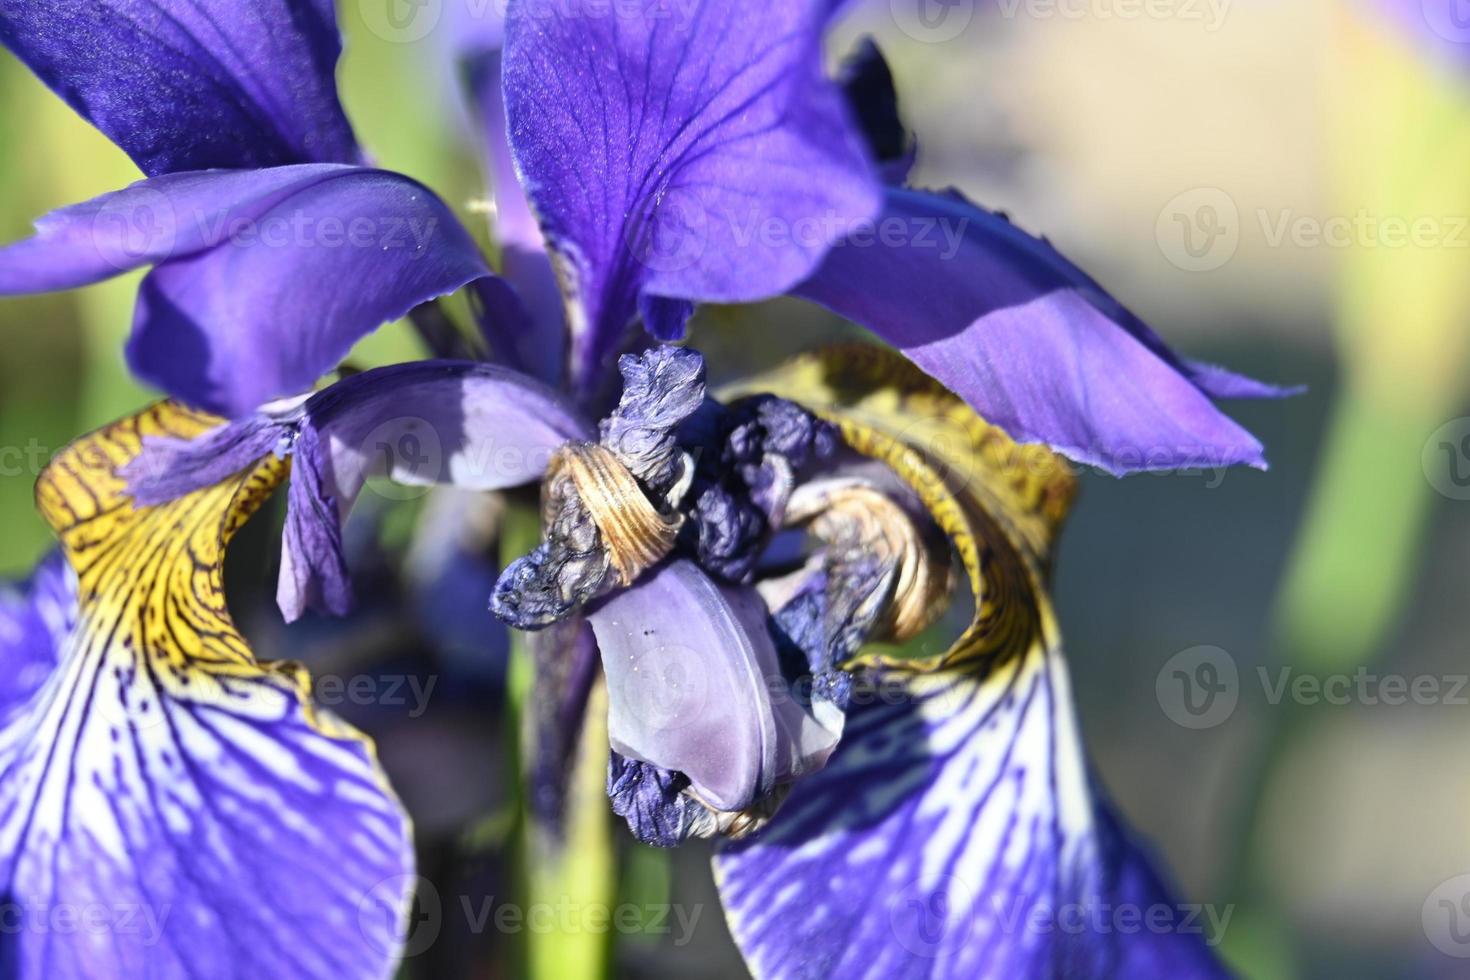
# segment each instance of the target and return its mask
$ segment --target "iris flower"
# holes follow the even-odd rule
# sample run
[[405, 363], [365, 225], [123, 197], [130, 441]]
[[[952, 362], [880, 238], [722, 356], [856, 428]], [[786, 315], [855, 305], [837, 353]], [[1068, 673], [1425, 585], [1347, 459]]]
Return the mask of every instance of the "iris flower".
[[[144, 265], [128, 363], [171, 398], [79, 441], [47, 467], [36, 494], [71, 571], [52, 560], [7, 604], [3, 647], [15, 663], [0, 732], [0, 881], [26, 918], [5, 949], [16, 974], [389, 976], [401, 949], [413, 869], [409, 825], [363, 737], [313, 704], [303, 668], [257, 660], [229, 620], [220, 573], [228, 537], [280, 482], [290, 480], [277, 600], [284, 615], [345, 612], [354, 601], [341, 528], [368, 476], [486, 491], [541, 484], [544, 541], [505, 569], [487, 601], [507, 624], [536, 632], [537, 809], [554, 826], [566, 759], [596, 684], [607, 686], [610, 802], [640, 840], [667, 847], [694, 837], [728, 837], [715, 864], [732, 931], [756, 976], [1212, 976], [1220, 968], [1108, 806], [1084, 759], [1046, 584], [1056, 535], [1074, 490], [1065, 457], [1111, 471], [1263, 463], [1261, 445], [1215, 406], [1213, 398], [1275, 396], [1280, 390], [1183, 358], [1050, 245], [956, 194], [904, 186], [913, 151], [882, 56], [869, 44], [830, 78], [821, 57], [830, 1], [703, 0], [677, 18], [662, 8], [510, 2], [506, 23], [463, 39], [495, 201], [499, 275], [443, 201], [408, 177], [369, 167], [338, 102], [332, 75], [341, 44], [324, 0], [26, 0], [0, 16], [0, 39], [71, 105], [130, 154], [147, 176], [126, 189], [46, 215], [33, 237], [0, 250], [0, 291], [65, 289]], [[698, 303], [752, 303], [788, 293], [822, 304], [888, 343], [823, 350], [711, 393], [700, 354], [677, 346]], [[365, 332], [468, 286], [494, 362], [441, 358], [353, 373], [316, 388]], [[961, 636], [918, 658], [894, 648], [929, 629], [955, 597]], [[1154, 916], [1142, 933], [1058, 917], [1122, 904]], [[63, 904], [114, 915], [99, 931], [44, 928]]]

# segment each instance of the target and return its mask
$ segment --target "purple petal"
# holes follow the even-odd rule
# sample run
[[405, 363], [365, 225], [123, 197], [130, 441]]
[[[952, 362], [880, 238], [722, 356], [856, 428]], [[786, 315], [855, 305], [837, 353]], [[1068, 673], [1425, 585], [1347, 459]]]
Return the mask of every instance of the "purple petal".
[[[1092, 980], [1163, 980], [1225, 976], [1203, 939], [1218, 941], [1162, 888], [1142, 854], [1123, 838], [1105, 804], [1095, 798], [1081, 747], [1062, 658], [1037, 646], [1027, 655], [1015, 656], [984, 677], [947, 671], [855, 695], [842, 743], [825, 768], [800, 782], [765, 832], [722, 851], [715, 866], [731, 929], [755, 976], [764, 979], [813, 976], [957, 978], [1086, 977]], [[1141, 925], [1123, 929], [1110, 917], [1121, 912]]]
[[0, 293], [37, 292], [94, 282], [130, 268], [157, 264], [142, 284], [127, 356], [135, 374], [185, 401], [223, 415], [245, 416], [273, 398], [302, 392], [337, 364], [359, 338], [425, 301], [489, 273], [473, 241], [444, 203], [416, 181], [381, 170], [323, 164], [244, 171], [175, 174], [139, 182], [124, 190], [55, 212], [38, 221], [38, 235], [0, 250]]
[[355, 139], [337, 98], [334, 74], [341, 47], [331, 0], [93, 0], [67, 3], [26, 0], [8, 4], [0, 24], [0, 40], [71, 106], [127, 152], [149, 176], [185, 170], [258, 167], [311, 162], [358, 162]]
[[[877, 180], [839, 90], [823, 77], [821, 41], [827, 3], [804, 0], [775, 4], [753, 0], [704, 0], [673, 9], [619, 10], [590, 18], [562, 5], [512, 4], [508, 17], [504, 83], [511, 142], [519, 169], [551, 247], [565, 261], [575, 335], [573, 361], [579, 380], [600, 371], [645, 297], [727, 302], [763, 299], [783, 292], [810, 274], [832, 243], [879, 209]], [[661, 336], [676, 332], [683, 318], [663, 318]]]
[[0, 727], [8, 722], [30, 699], [54, 670], [62, 647], [75, 621], [77, 604], [75, 575], [59, 552], [53, 552], [39, 562], [28, 581], [16, 585], [0, 584], [0, 659], [5, 665], [0, 681]]
[[795, 291], [873, 330], [1020, 442], [1043, 442], [1076, 460], [1116, 473], [1205, 465], [1265, 465], [1260, 442], [1212, 405], [1209, 395], [1258, 397], [1287, 393], [1216, 369], [1190, 365], [1173, 356], [1155, 334], [1044, 241], [1032, 238], [1002, 217], [952, 196], [890, 188], [885, 213], [876, 225], [836, 247], [820, 271]]
[[166, 402], [85, 438], [54, 460], [37, 483], [37, 502], [78, 573], [80, 608], [51, 677], [0, 731], [0, 889], [13, 912], [5, 943], [6, 974], [25, 977], [388, 976], [399, 956], [414, 879], [409, 821], [382, 776], [369, 741], [310, 702], [309, 683], [299, 666], [259, 663], [230, 619], [222, 587], [224, 552], [230, 532], [244, 522], [286, 469], [275, 459], [226, 483], [154, 509], [132, 507], [114, 467], [136, 455], [145, 434], [186, 438], [200, 434], [206, 422]]
[[627, 757], [686, 775], [699, 798], [720, 811], [744, 810], [779, 783], [821, 766], [837, 741], [831, 719], [820, 719], [787, 690], [766, 621], [766, 608], [751, 588], [719, 588], [690, 561], [672, 562], [609, 600], [589, 616], [600, 648], [609, 691], [609, 736], [613, 750]]
[[517, 293], [525, 316], [517, 329], [488, 331], [493, 350], [510, 366], [516, 366], [551, 384], [559, 383], [564, 366], [567, 335], [563, 301], [545, 241], [516, 175], [509, 143], [502, 84], [502, 59], [496, 35], [476, 37], [473, 44], [493, 44], [468, 58], [468, 82], [486, 157], [484, 166], [494, 206], [493, 232], [500, 249], [500, 272]]
[[346, 378], [310, 399], [297, 443], [277, 602], [288, 620], [297, 619], [308, 607], [341, 615], [352, 605], [352, 595], [341, 543], [341, 528], [368, 476], [385, 476], [403, 485], [449, 484], [468, 490], [500, 490], [540, 479], [554, 451], [568, 441], [589, 438], [593, 431], [558, 394], [530, 379], [500, 367], [466, 362], [424, 361], [376, 369]]

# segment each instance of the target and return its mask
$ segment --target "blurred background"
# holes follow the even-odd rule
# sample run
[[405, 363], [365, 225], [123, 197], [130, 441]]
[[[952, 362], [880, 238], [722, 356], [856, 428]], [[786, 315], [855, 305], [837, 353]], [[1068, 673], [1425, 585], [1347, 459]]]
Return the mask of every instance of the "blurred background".
[[[1185, 353], [1276, 382], [1308, 384], [1304, 397], [1230, 409], [1266, 443], [1273, 469], [1111, 479], [1089, 475], [1063, 543], [1055, 587], [1084, 730], [1105, 783], [1135, 826], [1158, 843], [1184, 898], [1216, 910], [1223, 954], [1246, 977], [1470, 977], [1470, 697], [1466, 599], [1470, 512], [1470, 9], [1460, 0], [859, 0], [831, 36], [833, 61], [870, 34], [888, 55], [919, 150], [918, 185], [956, 187], [1053, 241]], [[701, 847], [668, 855], [616, 842], [622, 860], [577, 864], [574, 882], [643, 910], [673, 901], [686, 921], [643, 915], [613, 944], [565, 922], [548, 940], [497, 927], [484, 916], [525, 880], [528, 846], [518, 841], [515, 696], [527, 680], [482, 605], [490, 574], [462, 529], [494, 523], [481, 502], [387, 491], [367, 498], [353, 522], [364, 610], [346, 623], [305, 622], [287, 631], [269, 606], [269, 534], [251, 536], [232, 558], [231, 599], [262, 657], [296, 657], [343, 683], [336, 709], [373, 734], [418, 823], [426, 888], [406, 976], [573, 976], [608, 962], [617, 975], [740, 976]], [[134, 409], [151, 396], [128, 379], [121, 358], [137, 277], [128, 276], [69, 294], [0, 301], [0, 574], [22, 575], [50, 543], [30, 501], [37, 470], [72, 437]], [[403, 0], [343, 0], [343, 99], [361, 140], [383, 164], [422, 179], [471, 218], [483, 190], [441, 34], [390, 15]], [[8, 57], [0, 57], [0, 238], [19, 239], [42, 212], [119, 187], [139, 176], [127, 159]], [[724, 370], [818, 341], [840, 327], [816, 311], [776, 303], [755, 311], [702, 313], [694, 338]], [[363, 365], [417, 356], [414, 336], [400, 323], [375, 334], [353, 357]], [[357, 676], [410, 679], [396, 699], [346, 694]]]

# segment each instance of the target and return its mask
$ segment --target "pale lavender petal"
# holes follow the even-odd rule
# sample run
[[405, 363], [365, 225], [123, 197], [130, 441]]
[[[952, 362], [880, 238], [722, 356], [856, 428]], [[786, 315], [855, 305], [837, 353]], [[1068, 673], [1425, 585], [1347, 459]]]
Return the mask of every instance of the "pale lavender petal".
[[277, 599], [287, 620], [295, 620], [308, 608], [340, 614], [351, 607], [352, 595], [341, 544], [341, 528], [368, 476], [383, 476], [405, 485], [447, 484], [470, 490], [497, 490], [539, 480], [555, 450], [568, 441], [589, 439], [593, 430], [558, 394], [531, 379], [501, 367], [467, 362], [425, 361], [379, 368], [346, 378], [308, 400], [297, 443]]
[[0, 40], [27, 64], [46, 84], [123, 149], [149, 175], [219, 167], [241, 168], [312, 162], [357, 162], [359, 150], [338, 100], [333, 73], [342, 48], [331, 0], [88, 0], [84, 2], [20, 1], [7, 4], [0, 20]]
[[1205, 465], [1265, 465], [1260, 443], [1213, 405], [1209, 394], [1258, 397], [1289, 393], [1177, 359], [1149, 329], [1047, 243], [1016, 228], [1004, 218], [953, 196], [890, 188], [885, 212], [875, 225], [835, 248], [818, 273], [795, 291], [871, 329], [1019, 441], [1044, 442], [1075, 459], [1114, 473]]
[[[720, 853], [715, 866], [731, 929], [755, 976], [764, 980], [826, 976], [943, 978], [1086, 977], [1090, 980], [1168, 980], [1225, 976], [1206, 942], [1220, 940], [1161, 887], [1147, 860], [1123, 835], [1089, 779], [1062, 656], [1040, 649], [997, 665], [987, 677], [952, 670], [856, 692], [842, 743], [825, 768], [800, 781], [767, 830]], [[1111, 917], [1121, 908], [1149, 928], [1118, 928]]]
[[589, 616], [601, 651], [609, 692], [609, 735], [614, 752], [688, 777], [693, 791], [712, 808], [725, 811], [744, 810], [780, 784], [822, 766], [838, 739], [786, 685], [768, 627], [765, 606], [753, 589], [718, 587], [691, 562], [680, 560], [663, 567], [605, 602]]
[[[507, 26], [504, 83], [511, 144], [525, 186], [552, 249], [564, 260], [573, 328], [573, 375], [581, 381], [598, 373], [642, 304], [656, 298], [686, 301], [750, 301], [780, 294], [810, 274], [833, 242], [879, 209], [877, 179], [839, 89], [823, 76], [821, 43], [827, 4], [810, 0], [773, 4], [756, 0], [699, 0], [691, 4], [610, 11], [608, 16], [583, 16], [568, 6], [529, 3], [510, 6]], [[678, 334], [689, 307], [657, 305], [660, 337]]]

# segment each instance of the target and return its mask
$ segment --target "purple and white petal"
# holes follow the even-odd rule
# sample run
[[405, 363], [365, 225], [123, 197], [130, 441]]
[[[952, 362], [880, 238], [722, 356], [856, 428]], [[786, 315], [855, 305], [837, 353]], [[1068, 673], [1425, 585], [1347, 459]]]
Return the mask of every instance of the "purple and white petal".
[[1212, 404], [1211, 397], [1269, 397], [1292, 393], [1174, 357], [1153, 332], [1045, 241], [1026, 234], [1003, 217], [953, 196], [892, 188], [882, 218], [833, 249], [823, 267], [795, 291], [874, 331], [1020, 442], [1044, 442], [1065, 455], [1115, 474], [1201, 465], [1265, 465], [1261, 443]]
[[346, 378], [309, 399], [297, 441], [278, 596], [283, 615], [294, 621], [309, 607], [339, 615], [351, 607], [352, 597], [341, 546], [341, 528], [369, 476], [381, 476], [410, 487], [446, 484], [469, 490], [498, 490], [539, 480], [556, 449], [568, 441], [589, 439], [594, 431], [559, 394], [531, 379], [501, 367], [469, 362], [425, 361], [379, 368]]
[[766, 606], [752, 588], [719, 587], [691, 562], [678, 559], [606, 601], [589, 616], [601, 653], [609, 690], [609, 735], [612, 748], [621, 755], [687, 776], [694, 793], [712, 808], [723, 811], [744, 810], [780, 784], [821, 767], [837, 742], [841, 722], [801, 701], [786, 683], [768, 627]]
[[126, 355], [137, 376], [198, 407], [237, 418], [276, 398], [301, 393], [337, 364], [359, 338], [422, 303], [490, 273], [471, 237], [443, 202], [416, 181], [387, 171], [325, 163], [244, 171], [191, 172], [157, 177], [43, 217], [33, 237], [0, 249], [0, 293], [40, 292], [88, 284], [146, 264], [156, 266], [142, 283]]
[[589, 17], [560, 4], [511, 3], [508, 13], [503, 81], [510, 139], [519, 173], [550, 245], [561, 261], [573, 332], [574, 379], [586, 379], [601, 369], [640, 307], [659, 310], [659, 336], [677, 335], [689, 308], [657, 300], [738, 302], [777, 296], [812, 273], [832, 243], [877, 212], [881, 202], [878, 181], [839, 89], [824, 77], [821, 45], [827, 2], [800, 0], [775, 5], [757, 0], [702, 0], [673, 9], [654, 6]]
[[136, 455], [145, 434], [185, 437], [199, 434], [209, 421], [165, 403], [86, 438], [66, 450], [39, 478], [36, 499], [78, 574], [79, 611], [50, 677], [0, 729], [0, 882], [7, 904], [6, 972], [21, 976], [388, 977], [400, 953], [414, 878], [409, 823], [362, 736], [311, 704], [308, 681], [299, 667], [258, 662], [230, 620], [221, 586], [224, 545], [285, 471], [279, 460], [158, 508], [132, 508], [115, 467]]
[[23, 0], [7, 4], [0, 20], [0, 41], [32, 69], [49, 87], [123, 149], [150, 176], [185, 170], [257, 167], [314, 162], [353, 163], [360, 159], [355, 139], [337, 97], [334, 75], [341, 48], [331, 0], [98, 0], [60, 3], [47, 0]]
[[27, 581], [15, 584], [0, 584], [0, 661], [5, 665], [0, 680], [0, 726], [4, 726], [30, 699], [54, 670], [62, 647], [75, 621], [77, 604], [75, 575], [60, 553], [54, 551], [39, 562]]
[[[1040, 647], [999, 665], [986, 677], [950, 670], [855, 692], [843, 740], [826, 767], [799, 782], [766, 831], [727, 848], [716, 858], [716, 871], [731, 930], [756, 978], [857, 977], [992, 978], [1074, 976], [1102, 980], [1164, 980], [1225, 976], [1194, 922], [1161, 886], [1144, 856], [1125, 840], [1089, 779], [1061, 654]], [[1130, 921], [1151, 922], [1149, 929], [1116, 928], [1112, 917], [1123, 906]]]

